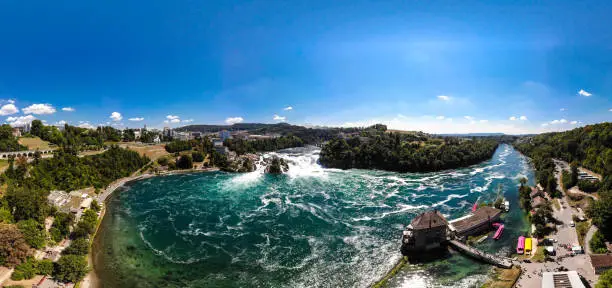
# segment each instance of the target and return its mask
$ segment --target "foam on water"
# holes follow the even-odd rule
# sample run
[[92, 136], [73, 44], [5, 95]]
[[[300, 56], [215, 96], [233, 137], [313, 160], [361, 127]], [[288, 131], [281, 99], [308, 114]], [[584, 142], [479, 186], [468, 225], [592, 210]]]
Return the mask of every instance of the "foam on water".
[[[117, 286], [133, 286], [147, 280], [146, 286], [199, 287], [203, 280], [208, 285], [230, 287], [367, 287], [392, 268], [400, 256], [399, 249], [402, 230], [414, 216], [428, 209], [435, 208], [451, 219], [465, 214], [476, 200], [491, 201], [496, 194], [492, 188], [503, 182], [505, 195], [512, 195], [516, 175], [532, 173], [524, 159], [508, 146], [502, 145], [491, 160], [467, 168], [431, 173], [401, 174], [382, 171], [324, 169], [317, 162], [319, 150], [311, 148], [290, 149], [266, 154], [261, 158], [279, 156], [288, 161], [291, 170], [286, 175], [266, 175], [262, 164], [255, 172], [240, 174], [218, 172], [153, 178], [134, 183], [129, 193], [119, 193], [112, 197], [102, 228], [106, 231], [97, 243], [105, 253], [96, 259], [98, 273]], [[486, 274], [486, 266], [452, 254], [450, 258], [423, 265], [410, 265], [389, 283], [391, 287], [444, 287], [452, 283], [465, 287], [481, 283]], [[512, 235], [513, 231], [510, 226], [504, 235]], [[440, 273], [447, 270], [457, 271], [453, 273]]]

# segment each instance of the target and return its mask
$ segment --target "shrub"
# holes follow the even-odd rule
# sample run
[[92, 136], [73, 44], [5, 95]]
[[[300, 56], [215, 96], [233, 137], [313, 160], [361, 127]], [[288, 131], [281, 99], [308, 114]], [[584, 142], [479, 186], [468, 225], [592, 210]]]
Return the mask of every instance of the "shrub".
[[204, 160], [204, 155], [200, 152], [192, 152], [192, 157], [194, 162], [203, 162]]
[[607, 249], [606, 247], [604, 235], [598, 230], [593, 236], [589, 243], [591, 249], [594, 253], [599, 254], [607, 253]]
[[87, 239], [83, 238], [78, 238], [71, 242], [71, 244], [66, 249], [62, 251], [63, 256], [64, 255], [82, 255], [82, 256], [86, 255], [89, 251], [89, 242]]
[[30, 220], [18, 221], [17, 225], [19, 229], [22, 233], [26, 241], [31, 247], [39, 249], [45, 246], [45, 242], [46, 234], [44, 228], [42, 224], [33, 219], [28, 219]]
[[87, 263], [85, 257], [81, 256], [73, 255], [65, 255], [60, 258], [56, 264], [53, 275], [55, 279], [59, 281], [76, 283], [80, 281], [88, 272]]
[[600, 184], [598, 181], [580, 180], [579, 180], [577, 184], [580, 190], [584, 191], [585, 192], [595, 192], [600, 189]]
[[164, 157], [160, 157], [162, 158], [157, 159], [157, 163], [162, 166], [167, 166], [169, 161], [168, 162], [168, 158]]
[[176, 164], [178, 168], [183, 169], [191, 169], [193, 166], [193, 162], [191, 156], [187, 155], [184, 155], [180, 156]]

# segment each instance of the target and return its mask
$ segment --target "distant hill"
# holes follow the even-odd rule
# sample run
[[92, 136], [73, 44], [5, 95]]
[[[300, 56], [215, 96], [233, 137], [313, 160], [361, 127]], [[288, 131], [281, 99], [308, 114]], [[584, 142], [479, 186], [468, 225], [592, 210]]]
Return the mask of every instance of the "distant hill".
[[277, 134], [281, 136], [287, 136], [291, 135], [299, 137], [306, 144], [311, 144], [318, 143], [329, 140], [337, 136], [341, 133], [350, 133], [360, 131], [361, 128], [323, 128], [325, 127], [308, 128], [303, 126], [293, 125], [286, 123], [269, 124], [257, 123], [238, 123], [240, 124], [226, 125], [190, 125], [177, 128], [174, 130], [181, 131], [189, 131], [207, 133], [212, 133], [224, 130], [233, 131], [246, 131], [252, 134]]
[[212, 125], [202, 124], [190, 125], [179, 127], [174, 130], [179, 131], [187, 131], [207, 133], [217, 132], [225, 130], [232, 131], [249, 131], [264, 128], [269, 126], [282, 125], [290, 125], [285, 123], [275, 124], [251, 123], [237, 123], [239, 124], [227, 125]]
[[467, 133], [463, 134], [461, 133], [457, 133], [455, 134], [435, 134], [436, 136], [449, 137], [482, 137], [499, 136], [503, 136], [507, 134], [502, 133]]

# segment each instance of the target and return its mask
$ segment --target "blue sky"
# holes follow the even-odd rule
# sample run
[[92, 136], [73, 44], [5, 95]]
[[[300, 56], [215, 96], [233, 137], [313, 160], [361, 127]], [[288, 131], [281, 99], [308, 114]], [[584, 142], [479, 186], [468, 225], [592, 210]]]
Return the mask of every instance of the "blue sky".
[[295, 124], [340, 126], [387, 123], [391, 128], [439, 133], [492, 132], [521, 133], [564, 130], [577, 126], [612, 120], [612, 27], [612, 4], [600, 1], [466, 1], [95, 1], [18, 1], [0, 1], [0, 119], [15, 126], [37, 117], [50, 124], [67, 122], [74, 125], [96, 125], [109, 123], [118, 127], [174, 127], [192, 123], [260, 122], [271, 123], [283, 121]]

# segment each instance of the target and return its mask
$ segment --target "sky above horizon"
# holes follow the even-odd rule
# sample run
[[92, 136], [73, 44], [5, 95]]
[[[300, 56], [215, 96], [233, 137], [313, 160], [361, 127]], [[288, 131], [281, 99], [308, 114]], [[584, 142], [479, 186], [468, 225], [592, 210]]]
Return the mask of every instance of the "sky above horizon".
[[367, 1], [97, 1], [0, 1], [0, 120], [16, 126], [39, 118], [49, 125], [66, 123], [88, 127], [110, 125], [120, 128], [183, 126], [188, 124], [263, 123], [286, 122], [299, 125], [356, 126], [384, 123], [393, 129], [418, 130], [430, 133], [458, 133], [499, 132], [514, 134], [559, 131], [612, 120], [612, 16], [612, 4], [605, 1], [493, 1]]

